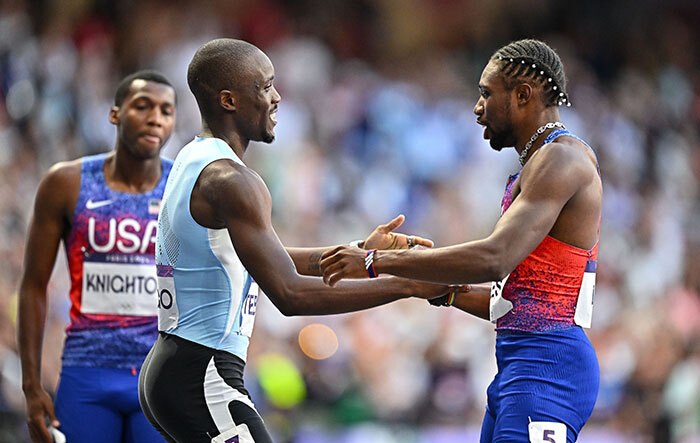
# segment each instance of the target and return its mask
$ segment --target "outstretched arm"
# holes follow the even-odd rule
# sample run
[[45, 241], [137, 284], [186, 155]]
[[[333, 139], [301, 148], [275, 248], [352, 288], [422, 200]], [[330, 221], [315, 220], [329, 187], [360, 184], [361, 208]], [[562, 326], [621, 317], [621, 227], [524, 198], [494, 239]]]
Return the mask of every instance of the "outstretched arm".
[[50, 170], [40, 184], [35, 201], [34, 212], [29, 229], [19, 292], [18, 331], [18, 340], [22, 371], [22, 387], [26, 398], [27, 408], [27, 421], [31, 437], [34, 442], [53, 442], [45, 424], [46, 416], [53, 426], [60, 426], [54, 412], [52, 400], [42, 386], [40, 373], [42, 340], [45, 326], [47, 299], [47, 286], [52, 270], [61, 238], [68, 227], [66, 211], [67, 198], [75, 186], [75, 181], [71, 175], [71, 167], [59, 167]]
[[217, 220], [221, 220], [228, 231], [237, 253], [243, 264], [277, 308], [285, 315], [310, 315], [343, 313], [370, 308], [413, 295], [437, 296], [447, 291], [444, 286], [427, 284], [394, 278], [381, 279], [377, 281], [361, 281], [345, 282], [336, 288], [328, 288], [320, 278], [302, 276], [298, 274], [293, 262], [271, 226], [271, 198], [265, 185], [258, 175], [248, 168], [226, 161], [217, 161], [207, 166], [199, 177], [192, 198], [205, 200]]
[[[491, 235], [484, 239], [448, 247], [429, 250], [389, 251], [379, 251], [374, 256], [374, 265], [377, 272], [435, 282], [454, 284], [487, 282], [501, 279], [515, 268], [544, 238], [552, 229], [562, 209], [578, 189], [590, 179], [592, 167], [581, 167], [581, 162], [572, 161], [570, 152], [554, 142], [521, 177], [521, 191], [510, 207], [498, 221]], [[367, 276], [364, 266], [365, 252], [356, 248], [340, 247], [323, 254], [321, 265], [325, 281], [332, 285], [344, 278], [361, 278]]]
[[[405, 217], [401, 214], [388, 223], [377, 226], [373, 232], [364, 240], [360, 242], [358, 246], [366, 250], [374, 249], [387, 250], [395, 250], [408, 249], [414, 246], [433, 247], [434, 243], [431, 240], [416, 236], [392, 232], [404, 223]], [[321, 276], [320, 261], [322, 254], [337, 247], [331, 245], [330, 247], [308, 248], [303, 248], [287, 247], [286, 250], [292, 259], [299, 274], [314, 276]]]

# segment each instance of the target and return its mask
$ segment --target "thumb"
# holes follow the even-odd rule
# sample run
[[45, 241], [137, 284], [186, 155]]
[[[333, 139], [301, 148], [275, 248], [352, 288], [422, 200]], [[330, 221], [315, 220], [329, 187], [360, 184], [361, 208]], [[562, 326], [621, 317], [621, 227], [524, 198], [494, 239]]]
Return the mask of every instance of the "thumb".
[[390, 222], [384, 225], [379, 226], [377, 230], [382, 233], [386, 234], [391, 232], [403, 224], [405, 217], [403, 214], [400, 214]]
[[60, 426], [60, 423], [56, 416], [53, 403], [49, 402], [46, 406], [46, 412], [49, 418], [50, 424], [52, 426], [56, 428]]

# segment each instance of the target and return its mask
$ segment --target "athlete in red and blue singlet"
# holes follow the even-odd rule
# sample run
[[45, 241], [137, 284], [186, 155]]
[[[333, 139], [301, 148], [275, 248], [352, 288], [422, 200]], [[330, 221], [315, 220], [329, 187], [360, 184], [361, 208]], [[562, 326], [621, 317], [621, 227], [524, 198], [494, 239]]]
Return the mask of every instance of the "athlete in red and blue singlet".
[[[125, 78], [118, 87], [109, 119], [117, 128], [117, 141], [114, 151], [56, 165], [49, 170], [39, 187], [28, 239], [20, 293], [19, 341], [30, 434], [34, 442], [52, 442], [45, 420], [65, 435], [68, 442], [156, 442], [164, 440], [149, 423], [140, 409], [137, 386], [140, 367], [157, 336], [157, 303], [154, 259], [157, 219], [161, 200], [172, 161], [159, 157], [160, 150], [169, 137], [174, 124], [175, 91], [166, 78], [153, 71], [140, 71]], [[70, 323], [67, 327], [60, 380], [54, 405], [40, 383], [40, 355], [46, 308], [46, 287], [61, 239], [65, 245], [71, 281]]]
[[67, 367], [103, 367], [128, 369], [135, 373], [140, 367], [157, 336], [157, 303], [154, 253], [158, 213], [166, 179], [172, 164], [171, 160], [162, 158], [162, 176], [156, 187], [146, 193], [134, 194], [112, 190], [105, 181], [104, 172], [105, 154], [82, 158], [80, 192], [66, 245], [71, 281], [70, 297], [72, 305], [63, 356], [63, 365]]
[[[597, 396], [599, 384], [599, 370], [595, 351], [580, 326], [590, 327], [598, 246], [598, 241], [591, 249], [583, 249], [558, 240], [547, 234], [540, 244], [504, 279], [491, 285], [489, 313], [490, 320], [496, 323], [497, 336], [496, 353], [498, 372], [487, 391], [488, 402], [482, 430], [481, 441], [506, 441], [517, 438], [527, 426], [530, 441], [575, 441], [579, 432], [592, 412]], [[514, 201], [514, 193], [521, 172], [509, 177], [502, 203], [502, 217]], [[544, 151], [559, 137], [570, 137], [587, 144], [565, 129], [556, 129], [545, 138], [540, 149]]]
[[522, 170], [509, 179], [502, 205], [502, 214], [491, 235], [483, 239], [443, 248], [415, 251], [378, 251], [372, 257], [357, 249], [342, 247], [323, 255], [321, 265], [327, 282], [331, 285], [344, 278], [367, 277], [367, 270], [435, 282], [456, 284], [494, 282], [487, 284], [467, 285], [464, 289], [433, 303], [443, 303], [496, 323], [497, 336], [496, 353], [498, 372], [488, 389], [488, 403], [481, 434], [481, 442], [520, 442], [555, 443], [574, 442], [591, 413], [597, 396], [599, 373], [596, 354], [581, 327], [590, 327], [602, 200], [602, 185], [594, 153], [583, 141], [566, 130], [560, 120], [558, 107], [569, 104], [563, 67], [557, 54], [545, 42], [521, 39], [496, 51], [483, 71], [479, 85], [481, 95], [474, 109], [478, 123], [484, 127], [484, 136], [495, 150], [513, 146], [520, 155]]

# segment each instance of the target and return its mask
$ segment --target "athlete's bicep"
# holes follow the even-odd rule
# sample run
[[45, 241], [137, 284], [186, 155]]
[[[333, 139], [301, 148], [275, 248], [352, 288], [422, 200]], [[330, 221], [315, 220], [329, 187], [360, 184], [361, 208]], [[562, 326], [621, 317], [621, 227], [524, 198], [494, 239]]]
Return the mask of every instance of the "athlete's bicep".
[[271, 197], [262, 179], [251, 171], [247, 170], [232, 173], [223, 178], [225, 182], [224, 191], [214, 204], [217, 215], [224, 221], [237, 254], [244, 266], [267, 295], [272, 297], [284, 292], [285, 282], [296, 275], [294, 264], [271, 225]]
[[563, 208], [580, 187], [582, 181], [576, 168], [572, 163], [570, 155], [558, 146], [553, 146], [536, 158], [535, 162], [523, 174], [520, 180], [520, 192], [511, 205], [498, 221], [490, 238], [507, 252], [507, 269], [511, 270], [534, 250], [554, 226]]

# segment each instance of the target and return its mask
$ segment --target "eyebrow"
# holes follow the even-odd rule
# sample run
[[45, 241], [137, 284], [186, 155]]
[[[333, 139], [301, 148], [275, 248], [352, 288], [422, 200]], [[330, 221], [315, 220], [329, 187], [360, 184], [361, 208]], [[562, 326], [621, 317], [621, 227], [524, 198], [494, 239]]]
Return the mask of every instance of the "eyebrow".
[[[136, 94], [136, 95], [132, 97], [132, 101], [145, 100], [149, 101], [151, 103], [156, 103], [156, 101], [152, 99], [153, 98], [149, 95], [141, 92]], [[162, 104], [160, 105], [164, 105], [175, 106], [175, 105], [172, 101], [168, 100], [163, 100]]]
[[254, 84], [256, 88], [260, 88], [273, 80], [274, 80], [275, 76], [273, 74], [272, 76], [268, 78], [263, 80], [264, 81], [260, 83], [256, 80], [255, 79]]

